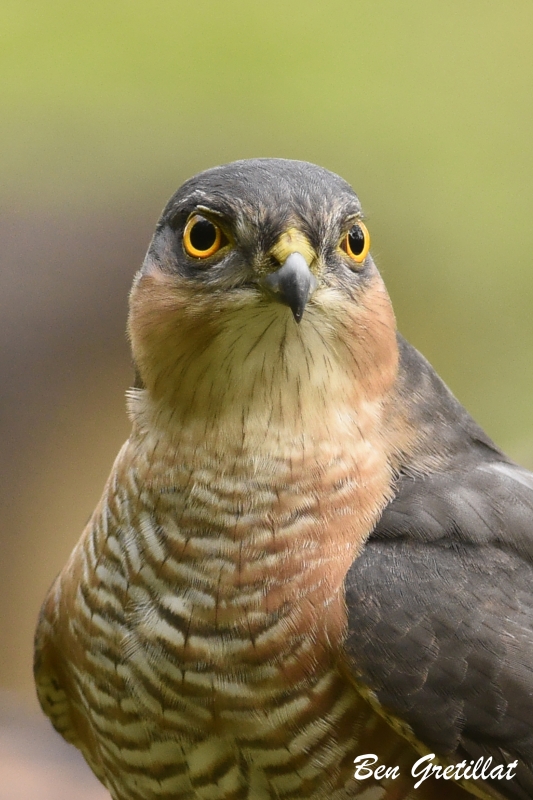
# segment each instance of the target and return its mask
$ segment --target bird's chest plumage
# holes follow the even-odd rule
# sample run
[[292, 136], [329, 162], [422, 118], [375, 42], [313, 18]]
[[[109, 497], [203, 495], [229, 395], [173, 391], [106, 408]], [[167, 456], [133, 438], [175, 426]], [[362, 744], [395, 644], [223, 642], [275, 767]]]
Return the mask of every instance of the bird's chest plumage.
[[93, 638], [93, 660], [114, 674], [98, 686], [83, 672], [83, 691], [115, 708], [100, 734], [100, 749], [115, 773], [135, 765], [117, 785], [117, 797], [220, 798], [245, 797], [242, 786], [256, 786], [250, 797], [321, 797], [326, 789], [341, 792], [357, 747], [360, 698], [338, 668], [344, 624], [343, 577], [388, 492], [391, 470], [376, 443], [366, 440], [346, 451], [323, 442], [310, 451], [294, 450], [279, 457], [266, 453], [235, 452], [224, 462], [211, 457], [205, 446], [181, 442], [179, 463], [172, 452], [158, 445], [143, 451], [144, 457], [119, 459], [114, 483], [105, 495], [84, 547], [86, 586], [83, 591], [88, 616], [74, 623], [79, 637], [96, 628], [94, 609], [105, 597], [113, 625], [103, 617], [101, 634], [110, 633], [101, 649]]

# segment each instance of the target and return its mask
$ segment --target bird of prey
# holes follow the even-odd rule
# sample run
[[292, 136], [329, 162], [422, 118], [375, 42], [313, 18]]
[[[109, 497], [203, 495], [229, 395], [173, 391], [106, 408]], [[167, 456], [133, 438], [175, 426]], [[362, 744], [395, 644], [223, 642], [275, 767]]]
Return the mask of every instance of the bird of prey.
[[128, 399], [133, 432], [116, 459], [101, 499], [70, 558], [45, 599], [36, 634], [35, 674], [40, 703], [58, 731], [81, 751], [114, 800], [403, 800], [533, 797], [533, 475], [509, 460], [475, 423], [420, 354], [398, 334], [389, 297], [369, 251], [369, 236], [357, 195], [342, 178], [316, 165], [280, 159], [256, 159], [215, 167], [184, 182], [163, 211], [130, 297], [129, 333], [137, 377]]

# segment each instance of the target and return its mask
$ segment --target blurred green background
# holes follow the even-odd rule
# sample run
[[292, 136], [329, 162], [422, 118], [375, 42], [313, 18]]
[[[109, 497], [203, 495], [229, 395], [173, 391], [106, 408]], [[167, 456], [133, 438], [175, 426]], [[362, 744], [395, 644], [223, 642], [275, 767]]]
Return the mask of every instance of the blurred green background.
[[49, 584], [65, 561], [100, 494], [115, 455], [128, 430], [123, 395], [132, 378], [125, 329], [128, 287], [146, 248], [162, 205], [183, 180], [200, 169], [238, 158], [269, 155], [311, 160], [338, 172], [354, 185], [366, 209], [375, 257], [392, 296], [401, 330], [429, 359], [475, 417], [513, 456], [533, 468], [533, 277], [531, 253], [533, 246], [533, 4], [528, 0], [502, 4], [476, 0], [379, 0], [175, 2], [3, 0], [0, 9], [0, 205], [1, 437], [3, 452], [0, 480], [0, 684], [35, 705], [31, 677], [32, 635], [38, 608]]

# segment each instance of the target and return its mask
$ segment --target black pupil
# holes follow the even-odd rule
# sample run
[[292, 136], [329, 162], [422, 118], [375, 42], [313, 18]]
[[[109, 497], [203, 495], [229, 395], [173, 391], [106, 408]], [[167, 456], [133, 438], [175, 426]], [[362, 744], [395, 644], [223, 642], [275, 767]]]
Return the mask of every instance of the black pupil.
[[359, 225], [354, 225], [349, 232], [348, 236], [349, 240], [350, 249], [355, 256], [359, 255], [363, 252], [365, 243], [365, 239], [363, 231]]
[[190, 231], [190, 239], [191, 243], [195, 249], [202, 252], [210, 249], [215, 243], [217, 236], [217, 229], [213, 223], [207, 219], [203, 218], [199, 218], [194, 224]]

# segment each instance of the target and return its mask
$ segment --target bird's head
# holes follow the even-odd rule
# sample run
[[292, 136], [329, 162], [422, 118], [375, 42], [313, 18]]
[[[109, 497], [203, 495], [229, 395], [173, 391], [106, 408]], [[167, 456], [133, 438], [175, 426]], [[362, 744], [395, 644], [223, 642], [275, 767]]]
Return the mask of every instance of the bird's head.
[[244, 416], [265, 410], [264, 424], [274, 417], [301, 417], [307, 407], [320, 417], [333, 401], [339, 414], [345, 405], [352, 408], [359, 395], [370, 402], [388, 392], [396, 377], [397, 357], [394, 316], [386, 291], [369, 252], [369, 237], [358, 198], [350, 186], [337, 175], [309, 163], [279, 159], [260, 159], [236, 162], [205, 171], [185, 182], [165, 207], [131, 294], [129, 329], [135, 363], [144, 389], [154, 401], [166, 404], [176, 417]]

